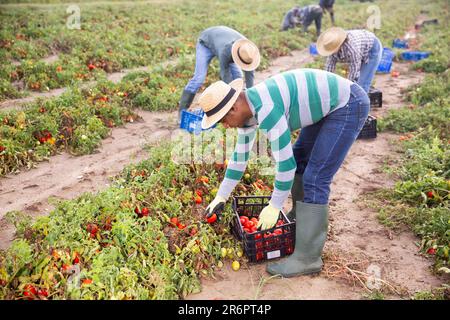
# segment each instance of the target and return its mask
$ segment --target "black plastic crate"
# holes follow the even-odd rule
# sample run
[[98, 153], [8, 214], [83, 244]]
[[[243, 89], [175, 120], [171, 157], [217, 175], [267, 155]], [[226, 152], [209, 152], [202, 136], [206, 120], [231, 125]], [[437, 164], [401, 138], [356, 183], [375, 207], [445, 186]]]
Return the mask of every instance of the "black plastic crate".
[[370, 107], [373, 108], [381, 108], [382, 106], [382, 92], [379, 90], [373, 87], [370, 87], [369, 91]]
[[377, 119], [373, 116], [369, 115], [365, 122], [365, 123], [360, 133], [357, 138], [358, 139], [367, 139], [376, 138], [377, 136]]
[[285, 214], [281, 210], [279, 220], [283, 221], [282, 225], [276, 226], [270, 229], [258, 231], [251, 233], [244, 232], [243, 227], [240, 221], [240, 216], [244, 215], [250, 218], [258, 217], [263, 208], [268, 204], [270, 197], [266, 196], [237, 196], [233, 198], [233, 204], [234, 216], [232, 222], [232, 228], [234, 236], [243, 242], [244, 252], [250, 262], [260, 262], [286, 256], [290, 254], [294, 251], [295, 241], [295, 222], [289, 221]]

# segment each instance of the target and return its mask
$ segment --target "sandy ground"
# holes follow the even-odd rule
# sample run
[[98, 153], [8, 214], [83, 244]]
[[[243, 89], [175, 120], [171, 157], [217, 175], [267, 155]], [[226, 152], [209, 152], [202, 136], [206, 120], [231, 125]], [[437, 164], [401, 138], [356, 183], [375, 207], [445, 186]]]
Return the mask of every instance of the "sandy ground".
[[[418, 254], [417, 239], [409, 232], [393, 233], [379, 223], [375, 211], [364, 207], [356, 201], [363, 194], [394, 183], [380, 169], [386, 162], [398, 156], [390, 142], [398, 137], [383, 132], [376, 139], [356, 141], [333, 182], [330, 203], [330, 230], [325, 252], [345, 255], [363, 256], [372, 266], [380, 270], [382, 279], [410, 293], [420, 290], [428, 290], [442, 282], [429, 271], [432, 261]], [[113, 129], [110, 137], [104, 140], [97, 153], [78, 157], [64, 153], [51, 158], [48, 162], [39, 163], [36, 168], [0, 179], [0, 248], [6, 248], [13, 238], [14, 228], [4, 220], [5, 213], [12, 210], [23, 210], [33, 218], [48, 213], [53, 207], [47, 202], [50, 197], [65, 199], [73, 198], [84, 192], [94, 192], [105, 188], [109, 182], [109, 177], [118, 173], [126, 165], [143, 159], [149, 155], [143, 148], [146, 144], [168, 139], [175, 126], [176, 113], [153, 113], [140, 111], [142, 121]], [[233, 272], [227, 261], [224, 268], [216, 273], [216, 279], [202, 279], [202, 293], [189, 295], [186, 299], [361, 299], [365, 293], [364, 289], [322, 274], [288, 279], [270, 277], [265, 271], [265, 264], [244, 265], [238, 272]], [[400, 72], [399, 78], [393, 78], [389, 75], [377, 75], [375, 86], [383, 92], [383, 108], [370, 111], [372, 115], [380, 116], [389, 109], [404, 106], [401, 90], [422, 80], [424, 74], [409, 71], [407, 64], [394, 63], [393, 69]], [[274, 60], [270, 68], [256, 75], [256, 83], [272, 75], [287, 70], [300, 67], [313, 59], [304, 49]], [[126, 72], [110, 75], [113, 81], [119, 81]], [[18, 104], [8, 101], [10, 107]], [[399, 298], [395, 294], [388, 298]]]

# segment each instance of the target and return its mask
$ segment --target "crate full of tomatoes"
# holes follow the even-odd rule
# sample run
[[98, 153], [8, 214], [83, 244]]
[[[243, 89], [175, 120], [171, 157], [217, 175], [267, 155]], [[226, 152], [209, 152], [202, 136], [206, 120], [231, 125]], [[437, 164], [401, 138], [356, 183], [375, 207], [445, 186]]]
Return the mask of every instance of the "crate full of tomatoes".
[[257, 230], [258, 219], [260, 214], [264, 207], [268, 205], [270, 197], [264, 196], [237, 196], [233, 198], [233, 205], [234, 215], [232, 223], [232, 227], [233, 233], [237, 238], [243, 242], [244, 253], [245, 253], [250, 262], [259, 262], [273, 259], [285, 256], [290, 254], [294, 251], [295, 237], [295, 223], [288, 220], [284, 213], [280, 211], [280, 215], [276, 225], [272, 228], [265, 230]]

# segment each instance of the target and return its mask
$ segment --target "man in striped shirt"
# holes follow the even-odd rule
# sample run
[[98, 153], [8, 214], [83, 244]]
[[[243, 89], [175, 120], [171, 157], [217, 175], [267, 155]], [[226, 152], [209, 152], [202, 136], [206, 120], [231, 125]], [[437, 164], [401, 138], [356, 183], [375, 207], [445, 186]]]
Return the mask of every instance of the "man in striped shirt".
[[[322, 267], [321, 255], [326, 237], [328, 224], [328, 201], [332, 179], [342, 163], [348, 151], [358, 135], [367, 117], [370, 103], [367, 94], [356, 84], [337, 75], [322, 70], [308, 69], [297, 69], [274, 76], [247, 90], [242, 90], [243, 86], [242, 81], [236, 80], [228, 85], [220, 81], [213, 84], [202, 93], [199, 102], [205, 113], [202, 128], [208, 128], [220, 121], [226, 128], [238, 128], [238, 140], [216, 197], [206, 210], [206, 215], [219, 214], [228, 198], [244, 173], [258, 128], [264, 132], [270, 142], [272, 153], [277, 165], [274, 188], [269, 205], [262, 210], [258, 227], [265, 229], [272, 228], [278, 220], [279, 213], [291, 189], [295, 207], [288, 216], [302, 222], [296, 225], [296, 244], [295, 251], [287, 260], [267, 266], [268, 273], [290, 276], [319, 272]], [[301, 128], [300, 136], [293, 147], [291, 144], [291, 132]]]
[[352, 30], [346, 31], [341, 28], [333, 27], [324, 32], [319, 38], [317, 42], [317, 48], [320, 55], [329, 57], [327, 59], [325, 70], [330, 72], [334, 72], [336, 67], [337, 62], [349, 63], [349, 70], [348, 79], [359, 84], [366, 92], [368, 92], [376, 72], [377, 68], [382, 56], [383, 48], [379, 39], [372, 33], [366, 30]]

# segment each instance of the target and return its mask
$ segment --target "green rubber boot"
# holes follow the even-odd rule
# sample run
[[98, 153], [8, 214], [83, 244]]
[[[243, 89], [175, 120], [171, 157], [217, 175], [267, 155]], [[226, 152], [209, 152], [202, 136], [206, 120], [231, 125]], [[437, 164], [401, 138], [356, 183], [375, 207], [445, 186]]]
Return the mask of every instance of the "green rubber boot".
[[290, 221], [294, 221], [296, 218], [296, 205], [297, 201], [303, 201], [304, 197], [303, 178], [302, 180], [303, 176], [302, 174], [297, 174], [296, 172], [294, 179], [293, 185], [291, 190], [292, 200], [292, 207], [291, 211], [287, 214], [287, 216]]
[[284, 277], [291, 277], [320, 272], [322, 268], [323, 264], [321, 257], [327, 235], [328, 223], [328, 205], [311, 204], [298, 201], [296, 205], [296, 236], [295, 249], [292, 255], [287, 258], [275, 263], [268, 264], [266, 268], [267, 272], [273, 275], [281, 275]]
[[182, 110], [185, 110], [189, 108], [195, 96], [195, 94], [185, 90], [184, 89], [179, 103], [178, 123], [179, 125], [181, 121], [181, 114]]

